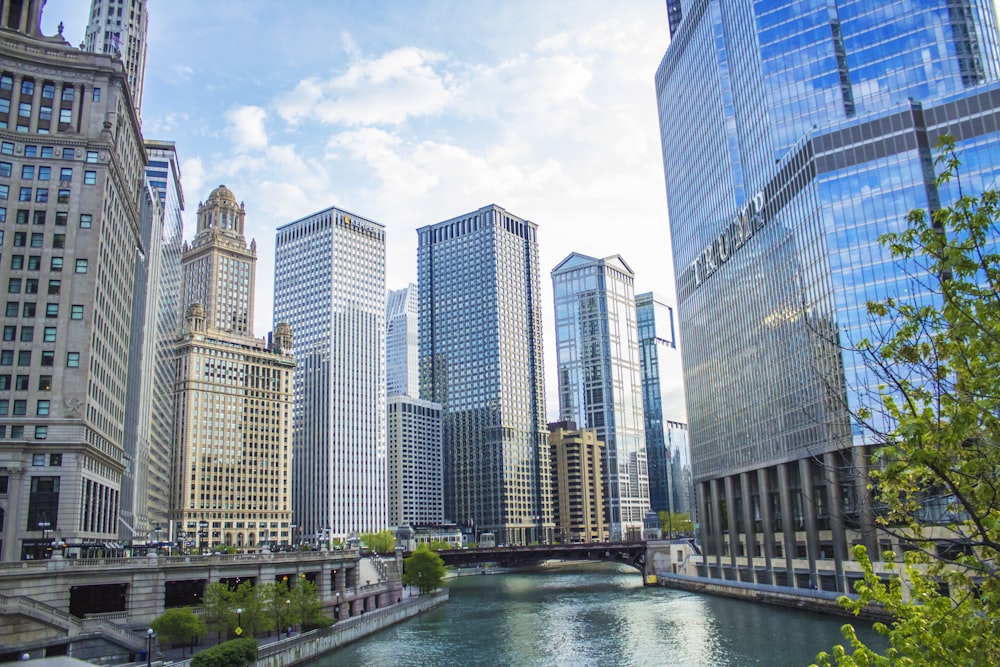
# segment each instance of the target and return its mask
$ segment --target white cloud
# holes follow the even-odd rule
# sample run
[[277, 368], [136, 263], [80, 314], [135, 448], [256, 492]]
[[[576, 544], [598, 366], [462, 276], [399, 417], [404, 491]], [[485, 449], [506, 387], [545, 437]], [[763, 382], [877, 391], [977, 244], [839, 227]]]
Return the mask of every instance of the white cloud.
[[434, 65], [442, 61], [444, 56], [416, 48], [408, 47], [392, 51], [376, 59], [355, 61], [344, 73], [324, 81], [314, 77], [302, 80], [293, 91], [277, 102], [278, 113], [289, 123], [298, 123], [308, 118], [330, 124], [363, 125], [400, 124], [413, 117], [438, 113], [447, 107], [453, 96], [449, 76], [435, 71]]
[[248, 105], [230, 109], [225, 115], [228, 122], [227, 134], [236, 150], [241, 153], [253, 150], [261, 150], [266, 148], [268, 144], [268, 137], [264, 124], [267, 115], [265, 110], [256, 106]]

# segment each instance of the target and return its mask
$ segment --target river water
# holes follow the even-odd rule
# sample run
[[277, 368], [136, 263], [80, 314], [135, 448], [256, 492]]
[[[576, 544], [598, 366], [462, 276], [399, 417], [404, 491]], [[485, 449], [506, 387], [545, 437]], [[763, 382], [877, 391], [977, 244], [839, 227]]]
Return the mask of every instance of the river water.
[[[844, 641], [839, 629], [846, 619], [663, 588], [646, 588], [637, 572], [606, 565], [581, 565], [542, 572], [460, 577], [447, 582], [451, 600], [439, 608], [350, 645], [312, 663], [310, 667], [354, 665], [391, 666], [572, 666], [581, 665], [774, 666], [810, 665], [817, 653]], [[855, 622], [862, 640], [884, 645], [871, 628]]]

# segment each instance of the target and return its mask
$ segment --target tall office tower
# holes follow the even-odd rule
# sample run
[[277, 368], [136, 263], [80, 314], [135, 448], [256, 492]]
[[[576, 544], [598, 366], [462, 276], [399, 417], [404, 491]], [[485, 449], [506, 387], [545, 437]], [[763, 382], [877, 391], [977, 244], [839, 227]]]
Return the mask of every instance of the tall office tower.
[[139, 209], [136, 199], [146, 159], [137, 116], [129, 98], [121, 92], [127, 86], [122, 62], [105, 55], [84, 53], [66, 44], [60, 36], [43, 37], [39, 29], [42, 1], [26, 0], [0, 5], [0, 234], [3, 243], [0, 282], [6, 287], [0, 376], [0, 560], [44, 557], [55, 535], [72, 546], [114, 540], [118, 534], [121, 485], [126, 466], [123, 430], [136, 249], [141, 247]]
[[275, 317], [292, 325], [296, 331], [295, 353], [299, 364], [295, 376], [295, 411], [293, 435], [294, 519], [304, 540], [320, 540], [326, 532], [342, 538], [356, 531], [378, 531], [387, 527], [385, 331], [386, 300], [385, 281], [385, 231], [382, 225], [332, 207], [279, 227], [276, 239], [274, 306]]
[[877, 533], [866, 487], [869, 446], [864, 430], [850, 418], [878, 387], [859, 358], [846, 349], [872, 332], [865, 303], [919, 289], [876, 240], [881, 234], [904, 228], [907, 212], [915, 207], [933, 210], [957, 197], [956, 184], [935, 185], [932, 148], [943, 133], [955, 136], [962, 159], [962, 188], [975, 193], [1000, 175], [1000, 62], [994, 10], [986, 0], [908, 2], [872, 0], [815, 4], [796, 0], [685, 2], [685, 16], [655, 75], [677, 286], [690, 441], [707, 575], [848, 592], [848, 547], [858, 541], [876, 556], [892, 539]]
[[[144, 179], [138, 202], [140, 223], [139, 234], [142, 252], [137, 256], [134, 267], [134, 291], [128, 359], [124, 425], [125, 469], [121, 485], [120, 519], [118, 528], [119, 536], [125, 542], [146, 542], [152, 535], [152, 522], [149, 516], [150, 504], [149, 477], [152, 448], [151, 420], [156, 363], [156, 325], [164, 215], [162, 204], [157, 192], [150, 185], [148, 179]], [[173, 434], [169, 433], [158, 454], [170, 457], [169, 437]], [[168, 502], [160, 507], [166, 513], [169, 509]]]
[[501, 543], [530, 543], [550, 538], [553, 524], [545, 408], [537, 235], [537, 226], [492, 204], [474, 212], [418, 229], [418, 271], [421, 398], [442, 404], [445, 462], [445, 516], [463, 526], [471, 522], [482, 532], [494, 532]]
[[693, 522], [694, 493], [689, 452], [682, 366], [673, 309], [658, 295], [648, 292], [636, 296], [636, 305], [642, 378], [644, 419], [650, 487], [650, 503], [653, 510], [673, 513], [688, 513]]
[[444, 522], [443, 462], [441, 416], [441, 405], [404, 395], [392, 395], [387, 397], [388, 521], [391, 526], [414, 525], [439, 525]]
[[386, 378], [388, 395], [404, 395], [415, 397], [419, 395], [418, 342], [418, 297], [416, 284], [412, 283], [402, 290], [390, 290], [387, 295], [386, 316]]
[[146, 464], [147, 484], [147, 508], [151, 531], [161, 527], [159, 535], [162, 539], [173, 538], [166, 531], [169, 518], [173, 446], [174, 393], [173, 384], [176, 372], [175, 342], [182, 331], [181, 291], [182, 287], [181, 266], [184, 202], [179, 159], [173, 142], [146, 140], [145, 145], [149, 160], [146, 170], [146, 178], [159, 197], [163, 210], [162, 238], [160, 242], [155, 325], [147, 338], [154, 368], [150, 376], [152, 387], [152, 400], [148, 416], [151, 454]]
[[582, 427], [596, 430], [598, 439], [605, 443], [604, 457], [606, 519], [612, 540], [641, 539], [644, 518], [650, 507], [648, 468], [644, 430], [642, 382], [634, 290], [634, 273], [619, 255], [598, 259], [573, 252], [552, 270], [555, 299], [560, 408], [561, 419], [575, 422]]
[[147, 46], [147, 23], [146, 0], [92, 0], [90, 16], [83, 47], [87, 51], [120, 56], [125, 67], [128, 85], [137, 114], [141, 117], [141, 109]]
[[[198, 233], [190, 247], [185, 245], [181, 260], [184, 295], [210, 295], [209, 302], [186, 302], [183, 331], [176, 344], [174, 483], [170, 517], [177, 529], [176, 536], [199, 548], [213, 548], [221, 544], [242, 548], [274, 543], [289, 543], [291, 536], [291, 466], [292, 376], [296, 364], [292, 354], [292, 331], [287, 323], [276, 324], [272, 346], [230, 326], [235, 303], [241, 314], [252, 310], [253, 262], [243, 234], [244, 209], [226, 187], [220, 184], [199, 209]], [[252, 332], [253, 319], [240, 323]], [[227, 313], [220, 319], [217, 309]], [[210, 283], [198, 287], [193, 282]]]
[[552, 474], [553, 506], [556, 540], [564, 543], [599, 542], [608, 540], [604, 514], [603, 479], [603, 455], [604, 443], [598, 440], [596, 430], [578, 429], [575, 423], [567, 421], [548, 424]]
[[257, 257], [255, 240], [247, 247], [244, 234], [245, 208], [223, 184], [210, 194], [207, 201], [199, 204], [197, 215], [197, 233], [190, 245], [185, 242], [182, 275], [184, 304], [200, 303], [204, 305], [209, 318], [209, 326], [216, 331], [245, 336], [252, 336], [254, 282]]

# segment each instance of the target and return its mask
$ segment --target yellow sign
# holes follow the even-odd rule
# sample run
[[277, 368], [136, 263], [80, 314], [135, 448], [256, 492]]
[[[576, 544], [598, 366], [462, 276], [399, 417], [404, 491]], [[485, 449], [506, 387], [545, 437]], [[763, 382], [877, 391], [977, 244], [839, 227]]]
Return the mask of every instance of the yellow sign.
[[243, 631], [241, 627], [237, 626], [234, 631], [234, 633], [238, 636], [242, 635]]

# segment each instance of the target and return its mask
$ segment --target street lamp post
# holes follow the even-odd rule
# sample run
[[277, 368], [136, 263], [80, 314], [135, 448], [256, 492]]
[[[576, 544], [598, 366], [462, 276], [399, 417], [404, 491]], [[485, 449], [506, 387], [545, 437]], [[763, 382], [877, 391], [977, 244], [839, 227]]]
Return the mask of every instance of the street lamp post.
[[[285, 599], [286, 609], [286, 621], [291, 621], [290, 612], [290, 599]], [[291, 623], [289, 622], [286, 625], [286, 637], [290, 637], [291, 627]]]
[[238, 607], [236, 611], [237, 612], [238, 618], [236, 632], [237, 636], [240, 636], [242, 633], [241, 621], [241, 617], [243, 609]]
[[291, 532], [290, 541], [290, 545], [294, 548], [296, 544], [296, 529], [298, 528], [298, 524], [293, 523], [289, 525]]
[[147, 667], [151, 667], [151, 660], [152, 642], [154, 634], [154, 630], [150, 627], [147, 631]]
[[41, 552], [38, 556], [42, 559], [44, 559], [46, 551], [47, 541], [47, 533], [52, 524], [48, 521], [37, 521], [37, 527], [42, 530], [43, 535], [42, 539]]
[[335, 605], [334, 609], [336, 620], [340, 620], [340, 610], [341, 612], [340, 603], [340, 594], [338, 590], [335, 594]]

